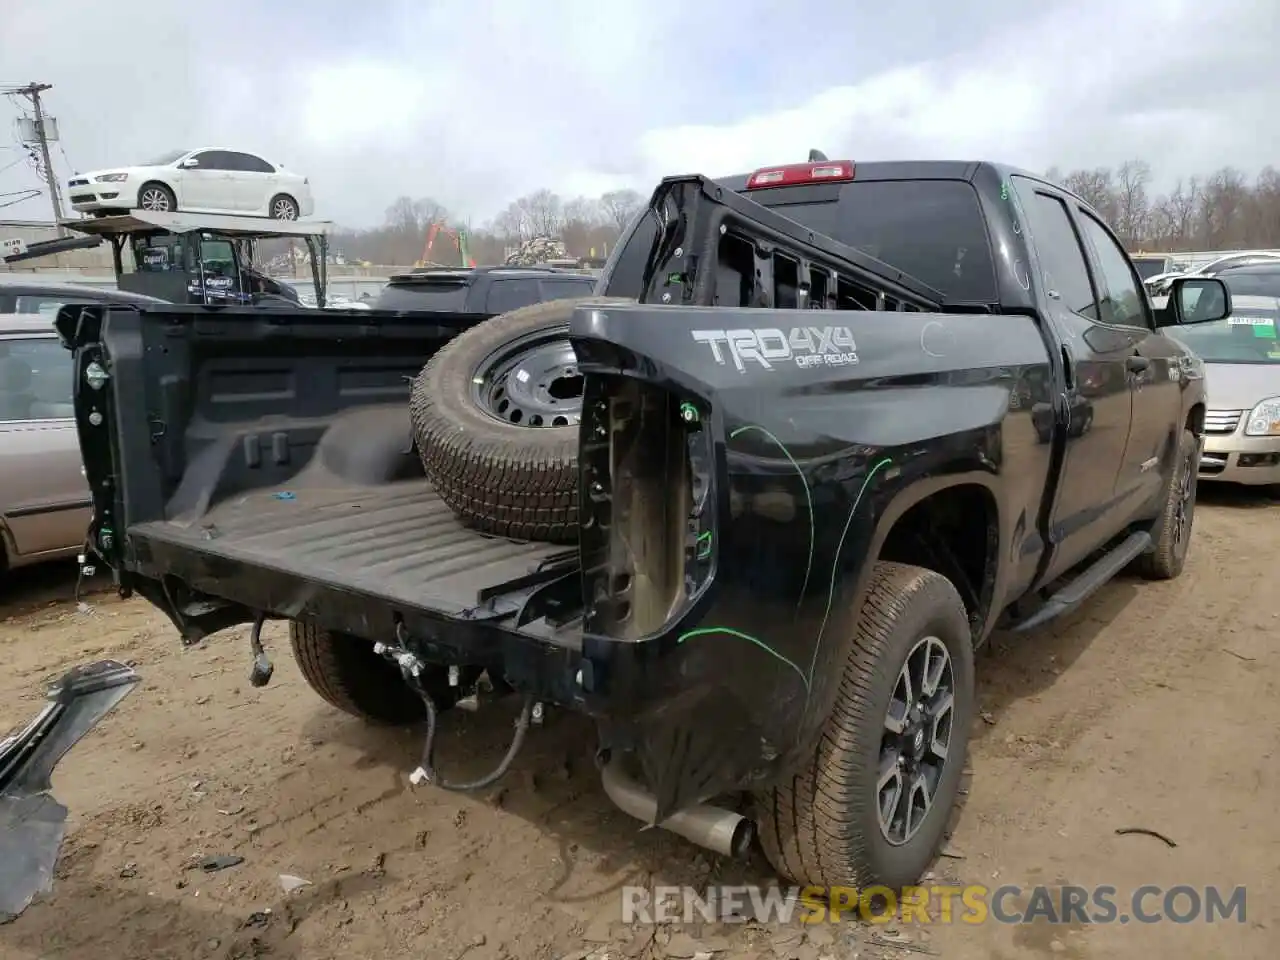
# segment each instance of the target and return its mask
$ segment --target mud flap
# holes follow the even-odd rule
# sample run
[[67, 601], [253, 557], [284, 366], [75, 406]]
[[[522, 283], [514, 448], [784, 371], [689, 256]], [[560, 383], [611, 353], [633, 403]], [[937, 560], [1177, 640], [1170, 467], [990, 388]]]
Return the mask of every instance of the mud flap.
[[51, 794], [51, 773], [64, 755], [132, 690], [140, 678], [130, 667], [110, 659], [73, 668], [48, 690], [49, 702], [25, 728], [0, 742], [0, 924], [10, 922], [23, 912], [37, 894], [50, 890], [68, 812]]

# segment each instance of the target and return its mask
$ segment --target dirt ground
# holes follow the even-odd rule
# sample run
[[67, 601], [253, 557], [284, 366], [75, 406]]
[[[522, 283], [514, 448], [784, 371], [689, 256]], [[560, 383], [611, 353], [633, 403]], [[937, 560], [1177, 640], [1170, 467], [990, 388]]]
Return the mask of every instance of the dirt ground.
[[[96, 591], [78, 611], [65, 568], [23, 572], [0, 592], [0, 729], [19, 723], [37, 708], [45, 681], [78, 662], [108, 656], [134, 663], [145, 680], [59, 767], [55, 793], [73, 812], [53, 892], [0, 931], [0, 957], [27, 960], [114, 955], [137, 958], [499, 958], [750, 957], [798, 960], [934, 956], [956, 958], [1272, 957], [1280, 909], [1268, 898], [1280, 872], [1280, 833], [1275, 824], [1280, 697], [1268, 665], [1280, 625], [1280, 509], [1256, 494], [1203, 493], [1188, 570], [1172, 584], [1117, 581], [1069, 620], [1025, 639], [999, 636], [980, 663], [981, 716], [976, 725], [970, 789], [934, 881], [1024, 884], [1247, 886], [1246, 923], [940, 926], [843, 924], [818, 928], [751, 923], [676, 929], [622, 925], [619, 889], [623, 884], [766, 882], [771, 875], [760, 854], [748, 865], [725, 863], [657, 830], [644, 832], [607, 802], [590, 761], [591, 729], [577, 717], [551, 713], [501, 787], [478, 797], [409, 786], [420, 743], [417, 732], [372, 729], [325, 706], [300, 680], [279, 625], [268, 633], [278, 670], [266, 689], [250, 688], [244, 632], [183, 651], [171, 626], [145, 602]], [[510, 715], [497, 709], [448, 717], [439, 766], [456, 777], [479, 773], [497, 758], [510, 732]], [[193, 858], [212, 854], [244, 857], [241, 864], [213, 873], [189, 869]], [[1156, 829], [1178, 844], [1114, 831], [1131, 825]], [[309, 884], [286, 895], [280, 875], [303, 877]]]

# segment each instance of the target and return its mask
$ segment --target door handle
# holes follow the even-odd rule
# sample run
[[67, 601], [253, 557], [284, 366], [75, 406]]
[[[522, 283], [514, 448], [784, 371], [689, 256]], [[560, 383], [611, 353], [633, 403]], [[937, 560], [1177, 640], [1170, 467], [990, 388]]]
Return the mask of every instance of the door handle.
[[1131, 373], [1140, 373], [1147, 370], [1150, 365], [1150, 359], [1136, 354], [1126, 358], [1125, 365], [1127, 371]]

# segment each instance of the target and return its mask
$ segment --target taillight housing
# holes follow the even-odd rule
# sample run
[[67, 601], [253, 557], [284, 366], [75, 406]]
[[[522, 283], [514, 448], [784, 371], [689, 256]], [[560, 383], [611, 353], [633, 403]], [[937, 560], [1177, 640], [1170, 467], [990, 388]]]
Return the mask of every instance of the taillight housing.
[[853, 161], [820, 161], [761, 168], [750, 175], [745, 189], [749, 190], [818, 183], [853, 181], [855, 172]]

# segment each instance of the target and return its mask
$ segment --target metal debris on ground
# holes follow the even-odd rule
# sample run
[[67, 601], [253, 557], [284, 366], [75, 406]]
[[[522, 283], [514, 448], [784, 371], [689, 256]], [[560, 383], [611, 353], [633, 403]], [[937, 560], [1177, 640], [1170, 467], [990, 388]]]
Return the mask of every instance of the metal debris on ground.
[[280, 874], [279, 880], [282, 890], [287, 894], [303, 887], [312, 885], [310, 881], [304, 878], [293, 875], [285, 874]]
[[236, 855], [211, 855], [199, 859], [189, 869], [200, 869], [206, 872], [215, 872], [239, 865], [244, 862], [244, 858]]

